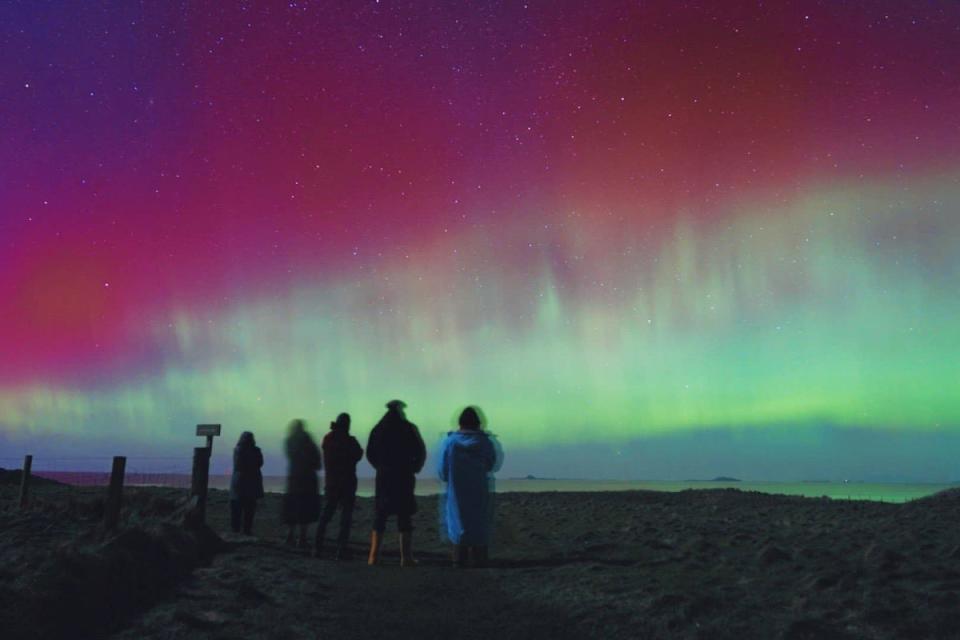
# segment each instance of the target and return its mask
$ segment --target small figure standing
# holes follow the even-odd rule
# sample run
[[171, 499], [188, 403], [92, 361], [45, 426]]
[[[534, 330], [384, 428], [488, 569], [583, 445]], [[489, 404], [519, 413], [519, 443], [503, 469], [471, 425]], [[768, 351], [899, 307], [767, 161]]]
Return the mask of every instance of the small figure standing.
[[285, 442], [285, 448], [288, 461], [288, 470], [283, 507], [283, 519], [289, 528], [286, 543], [293, 547], [295, 527], [299, 526], [299, 537], [297, 543], [298, 548], [308, 548], [307, 537], [307, 528], [309, 524], [318, 520], [320, 508], [320, 499], [316, 472], [323, 467], [320, 452], [313, 438], [307, 430], [303, 420], [297, 419], [290, 423], [288, 436]]
[[246, 430], [240, 436], [233, 453], [233, 469], [230, 488], [231, 527], [233, 532], [238, 533], [242, 530], [244, 534], [251, 535], [252, 525], [258, 499], [264, 497], [263, 481], [262, 476], [263, 456], [260, 448], [256, 446], [254, 435]]
[[493, 506], [491, 493], [492, 473], [502, 464], [502, 453], [494, 438], [483, 431], [480, 413], [473, 407], [466, 407], [458, 418], [459, 430], [448, 434], [442, 445], [438, 472], [441, 480], [447, 483], [443, 512], [447, 535], [453, 546], [453, 560], [456, 565], [481, 567], [486, 565], [493, 513]]
[[416, 425], [407, 420], [404, 413], [405, 403], [399, 400], [393, 400], [386, 404], [387, 411], [371, 432], [367, 445], [367, 459], [376, 470], [375, 491], [375, 512], [368, 564], [378, 564], [381, 541], [389, 515], [397, 515], [401, 546], [401, 567], [415, 566], [416, 562], [412, 555], [412, 516], [418, 511], [414, 493], [416, 480], [415, 476], [422, 468], [426, 459], [426, 449]]
[[350, 553], [348, 545], [357, 488], [356, 465], [363, 455], [363, 450], [356, 439], [349, 434], [351, 420], [349, 414], [341, 412], [330, 426], [330, 430], [324, 438], [321, 446], [325, 463], [325, 504], [318, 525], [316, 534], [315, 553], [317, 557], [321, 556], [327, 526], [339, 506], [340, 509], [340, 524], [336, 559], [349, 559]]

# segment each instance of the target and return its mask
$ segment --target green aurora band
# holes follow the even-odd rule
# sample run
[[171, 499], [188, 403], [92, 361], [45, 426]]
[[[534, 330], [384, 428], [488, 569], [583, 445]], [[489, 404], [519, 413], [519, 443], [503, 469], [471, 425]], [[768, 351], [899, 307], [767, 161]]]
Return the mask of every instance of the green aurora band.
[[[349, 279], [331, 282], [303, 273], [290, 286], [205, 314], [179, 307], [142, 321], [142, 341], [161, 346], [167, 362], [156, 370], [98, 381], [91, 387], [32, 384], [0, 389], [0, 424], [11, 442], [68, 432], [119, 443], [152, 442], [153, 451], [184, 451], [192, 423], [222, 421], [230, 433], [251, 428], [265, 447], [279, 447], [288, 419], [299, 416], [323, 426], [341, 410], [353, 413], [356, 434], [363, 439], [390, 397], [402, 397], [427, 438], [449, 427], [454, 412], [466, 403], [482, 406], [495, 430], [513, 450], [601, 441], [615, 444], [673, 432], [735, 427], [789, 429], [783, 425], [826, 423], [840, 427], [919, 431], [957, 430], [960, 425], [960, 189], [956, 173], [892, 184], [836, 186], [790, 200], [756, 201], [706, 223], [688, 215], [666, 233], [638, 233], [630, 223], [631, 207], [610, 213], [610, 221], [597, 226], [598, 212], [517, 212], [515, 227], [438, 241], [414, 254], [396, 253]], [[513, 261], [491, 262], [488, 248], [506, 236], [523, 249]]]

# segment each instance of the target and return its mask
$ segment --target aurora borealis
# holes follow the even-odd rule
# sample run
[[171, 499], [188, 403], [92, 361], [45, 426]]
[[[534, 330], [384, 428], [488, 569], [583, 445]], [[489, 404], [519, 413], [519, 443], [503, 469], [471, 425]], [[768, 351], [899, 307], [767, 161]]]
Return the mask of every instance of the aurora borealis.
[[568, 2], [124, 3], [10, 2], [0, 11], [0, 454], [188, 455], [196, 422], [223, 422], [226, 448], [243, 428], [252, 430], [275, 461], [287, 420], [303, 416], [319, 431], [341, 411], [349, 411], [362, 441], [389, 398], [403, 397], [429, 445], [465, 403], [481, 405], [506, 448], [508, 472], [581, 477], [666, 477], [723, 440], [726, 454], [702, 466], [702, 476], [731, 473], [781, 479], [857, 473], [935, 480], [960, 478], [947, 464], [960, 429], [960, 4], [887, 2]]

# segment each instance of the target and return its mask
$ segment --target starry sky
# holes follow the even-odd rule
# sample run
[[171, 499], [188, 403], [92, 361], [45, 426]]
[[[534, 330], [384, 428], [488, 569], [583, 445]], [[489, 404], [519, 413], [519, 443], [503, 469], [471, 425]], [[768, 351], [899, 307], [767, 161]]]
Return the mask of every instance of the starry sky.
[[255, 431], [273, 468], [281, 471], [280, 445], [288, 419], [303, 416], [320, 433], [339, 411], [349, 411], [362, 441], [390, 398], [401, 397], [431, 445], [465, 404], [480, 404], [508, 453], [506, 473], [579, 477], [665, 478], [735, 473], [756, 479], [846, 476], [940, 480], [960, 478], [951, 455], [960, 441], [960, 4], [893, 2], [571, 2], [120, 2], [107, 4], [30, 0], [0, 4], [0, 457], [94, 455], [189, 456], [197, 422], [222, 422], [226, 451], [242, 429]]

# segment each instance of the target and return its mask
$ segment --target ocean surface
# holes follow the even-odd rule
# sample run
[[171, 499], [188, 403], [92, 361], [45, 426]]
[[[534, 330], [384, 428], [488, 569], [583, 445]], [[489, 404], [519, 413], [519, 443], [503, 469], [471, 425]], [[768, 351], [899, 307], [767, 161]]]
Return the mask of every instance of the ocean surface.
[[[899, 503], [929, 495], [959, 485], [926, 483], [911, 484], [905, 483], [828, 482], [689, 481], [612, 481], [608, 480], [499, 478], [495, 482], [496, 492], [547, 492], [556, 491], [573, 492], [641, 490], [664, 491], [680, 491], [690, 489], [732, 488], [747, 491], [849, 500], [870, 500]], [[188, 474], [170, 473], [128, 473], [125, 478], [126, 486], [165, 486], [189, 488], [191, 479]], [[110, 474], [94, 472], [35, 471], [33, 474], [76, 485], [107, 485]], [[418, 478], [416, 492], [420, 495], [431, 495], [443, 492], [444, 484], [434, 478]], [[284, 492], [284, 476], [265, 476], [264, 481], [266, 492]], [[209, 483], [210, 488], [229, 489], [229, 475], [211, 475]], [[367, 497], [372, 496], [374, 489], [373, 478], [360, 478], [358, 494]]]

